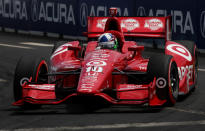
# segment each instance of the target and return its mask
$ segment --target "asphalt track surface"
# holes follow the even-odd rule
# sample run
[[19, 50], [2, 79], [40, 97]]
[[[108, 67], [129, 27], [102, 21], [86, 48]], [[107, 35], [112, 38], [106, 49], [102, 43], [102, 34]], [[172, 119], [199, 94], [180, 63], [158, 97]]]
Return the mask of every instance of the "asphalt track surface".
[[75, 114], [67, 112], [64, 105], [52, 106], [44, 106], [42, 109], [25, 111], [11, 105], [14, 101], [13, 96], [13, 78], [15, 67], [20, 56], [30, 54], [37, 54], [48, 57], [51, 52], [52, 44], [59, 40], [42, 37], [35, 37], [23, 35], [19, 35], [8, 33], [4, 33], [0, 32], [0, 130], [18, 130], [22, 131], [27, 130], [31, 131], [36, 130], [54, 131], [59, 130], [77, 130], [88, 131], [92, 130], [107, 131], [151, 131], [173, 131], [183, 130], [190, 131], [194, 130], [201, 131], [205, 131], [205, 61], [205, 57], [201, 55], [199, 57], [199, 69], [198, 89], [186, 97], [177, 102], [177, 104], [173, 107], [165, 107], [160, 110], [149, 110], [145, 108], [129, 107], [111, 107], [99, 110], [92, 113], [75, 113]]

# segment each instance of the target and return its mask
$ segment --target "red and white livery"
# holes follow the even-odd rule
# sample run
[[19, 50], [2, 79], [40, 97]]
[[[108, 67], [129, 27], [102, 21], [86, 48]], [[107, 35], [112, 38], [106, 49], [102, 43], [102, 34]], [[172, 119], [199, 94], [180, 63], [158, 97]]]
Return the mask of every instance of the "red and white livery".
[[[90, 39], [98, 38], [102, 33], [111, 33], [117, 38], [119, 46], [119, 50], [101, 49], [97, 49], [98, 44], [97, 41], [89, 41], [86, 47], [81, 45], [79, 41], [66, 42], [62, 42], [55, 44], [50, 58], [49, 67], [44, 58], [38, 57], [34, 60], [34, 56], [28, 56], [21, 58], [17, 65], [14, 80], [14, 96], [16, 101], [13, 105], [24, 107], [31, 107], [46, 104], [57, 104], [73, 102], [92, 103], [97, 102], [94, 104], [107, 103], [117, 105], [137, 105], [160, 106], [166, 104], [171, 105], [175, 104], [179, 95], [185, 95], [196, 88], [197, 80], [197, 70], [198, 66], [196, 44], [191, 41], [183, 40], [171, 41], [171, 17], [116, 17], [116, 8], [110, 8], [111, 17], [88, 17], [88, 32], [84, 34]], [[140, 46], [137, 41], [126, 41], [126, 37], [135, 37], [149, 39], [155, 39], [159, 38], [165, 40], [165, 49], [164, 53], [158, 53], [153, 55], [146, 59], [142, 57], [141, 53], [144, 49], [144, 46]]]

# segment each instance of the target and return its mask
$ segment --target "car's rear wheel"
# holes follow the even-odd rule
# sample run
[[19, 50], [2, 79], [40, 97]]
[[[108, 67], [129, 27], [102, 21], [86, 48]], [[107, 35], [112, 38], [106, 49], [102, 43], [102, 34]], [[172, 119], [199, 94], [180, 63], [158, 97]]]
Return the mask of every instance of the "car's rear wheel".
[[148, 75], [150, 79], [154, 79], [155, 76], [156, 78], [156, 93], [159, 99], [163, 100], [167, 100], [167, 104], [169, 105], [173, 105], [175, 104], [178, 97], [179, 87], [179, 79], [177, 67], [176, 63], [174, 61], [172, 56], [170, 56], [162, 54], [154, 54], [149, 60], [147, 71], [148, 71]]
[[[31, 82], [35, 82], [40, 84], [41, 83], [47, 83], [48, 81], [48, 77], [43, 75], [43, 74], [47, 74], [48, 70], [47, 64], [45, 59], [44, 58], [36, 57], [32, 55], [28, 55], [21, 57], [17, 64], [15, 71], [13, 86], [14, 97], [15, 101], [21, 100], [22, 98], [22, 85], [26, 82], [27, 82], [31, 79], [32, 79]], [[33, 105], [28, 103], [24, 103], [23, 107], [22, 105], [21, 107], [25, 109], [30, 109], [36, 108], [41, 106], [37, 105]]]
[[182, 45], [188, 49], [194, 59], [194, 74], [193, 72], [194, 76], [193, 78], [194, 84], [194, 86], [192, 90], [193, 92], [197, 86], [198, 72], [198, 53], [196, 45], [194, 41], [186, 40], [175, 40], [173, 41]]
[[171, 65], [172, 66], [168, 68], [170, 68], [169, 71], [169, 88], [167, 100], [167, 104], [171, 106], [175, 104], [178, 97], [179, 91], [179, 79], [177, 66], [175, 62], [170, 63]]

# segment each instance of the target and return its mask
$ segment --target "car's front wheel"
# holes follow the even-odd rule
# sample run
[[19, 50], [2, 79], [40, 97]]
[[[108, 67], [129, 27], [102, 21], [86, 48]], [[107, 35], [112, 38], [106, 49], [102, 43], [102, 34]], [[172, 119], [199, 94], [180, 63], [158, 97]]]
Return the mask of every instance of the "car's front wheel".
[[177, 67], [176, 62], [174, 61], [172, 56], [161, 54], [154, 54], [149, 60], [148, 66], [147, 69], [148, 75], [150, 79], [154, 79], [155, 76], [156, 78], [156, 93], [159, 99], [163, 100], [167, 100], [167, 104], [169, 105], [173, 105], [175, 104], [178, 97], [179, 89], [179, 79]]
[[[31, 82], [35, 82], [40, 84], [41, 83], [47, 83], [48, 81], [48, 77], [42, 74], [46, 74], [48, 73], [48, 69], [47, 64], [45, 59], [37, 56], [36, 57], [32, 55], [25, 55], [27, 56], [22, 56], [18, 62], [16, 67], [15, 72], [13, 86], [14, 97], [15, 101], [21, 100], [22, 98], [22, 87], [24, 83], [30, 81], [28, 80], [32, 79]], [[22, 106], [21, 107], [26, 109], [29, 108], [35, 108], [40, 106], [38, 105], [32, 105], [28, 103], [26, 103]]]

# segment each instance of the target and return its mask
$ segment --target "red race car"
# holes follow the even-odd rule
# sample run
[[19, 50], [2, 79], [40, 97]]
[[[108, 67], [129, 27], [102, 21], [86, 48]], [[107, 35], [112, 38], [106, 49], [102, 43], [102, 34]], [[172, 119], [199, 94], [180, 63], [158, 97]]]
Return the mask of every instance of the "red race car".
[[[15, 101], [12, 105], [23, 107], [39, 107], [40, 105], [49, 104], [53, 105], [57, 104], [75, 102], [84, 104], [89, 103], [91, 105], [107, 103], [115, 105], [146, 105], [151, 106], [174, 105], [179, 95], [185, 95], [196, 88], [197, 80], [197, 68], [198, 68], [196, 44], [191, 41], [183, 40], [171, 41], [171, 17], [116, 17], [117, 11], [115, 8], [110, 8], [110, 17], [88, 17], [88, 32], [83, 35], [87, 35], [89, 40], [99, 38], [95, 41], [89, 41], [86, 46], [82, 46], [79, 41], [65, 42], [60, 42], [54, 45], [53, 51], [48, 65], [45, 59], [38, 57], [35, 60], [34, 56], [25, 56], [20, 59], [16, 67], [14, 79], [14, 95]], [[146, 59], [142, 57], [141, 53], [144, 49], [144, 46], [140, 46], [137, 41], [126, 41], [125, 38], [132, 37], [150, 39], [164, 39], [165, 49], [164, 53], [157, 53]]]

